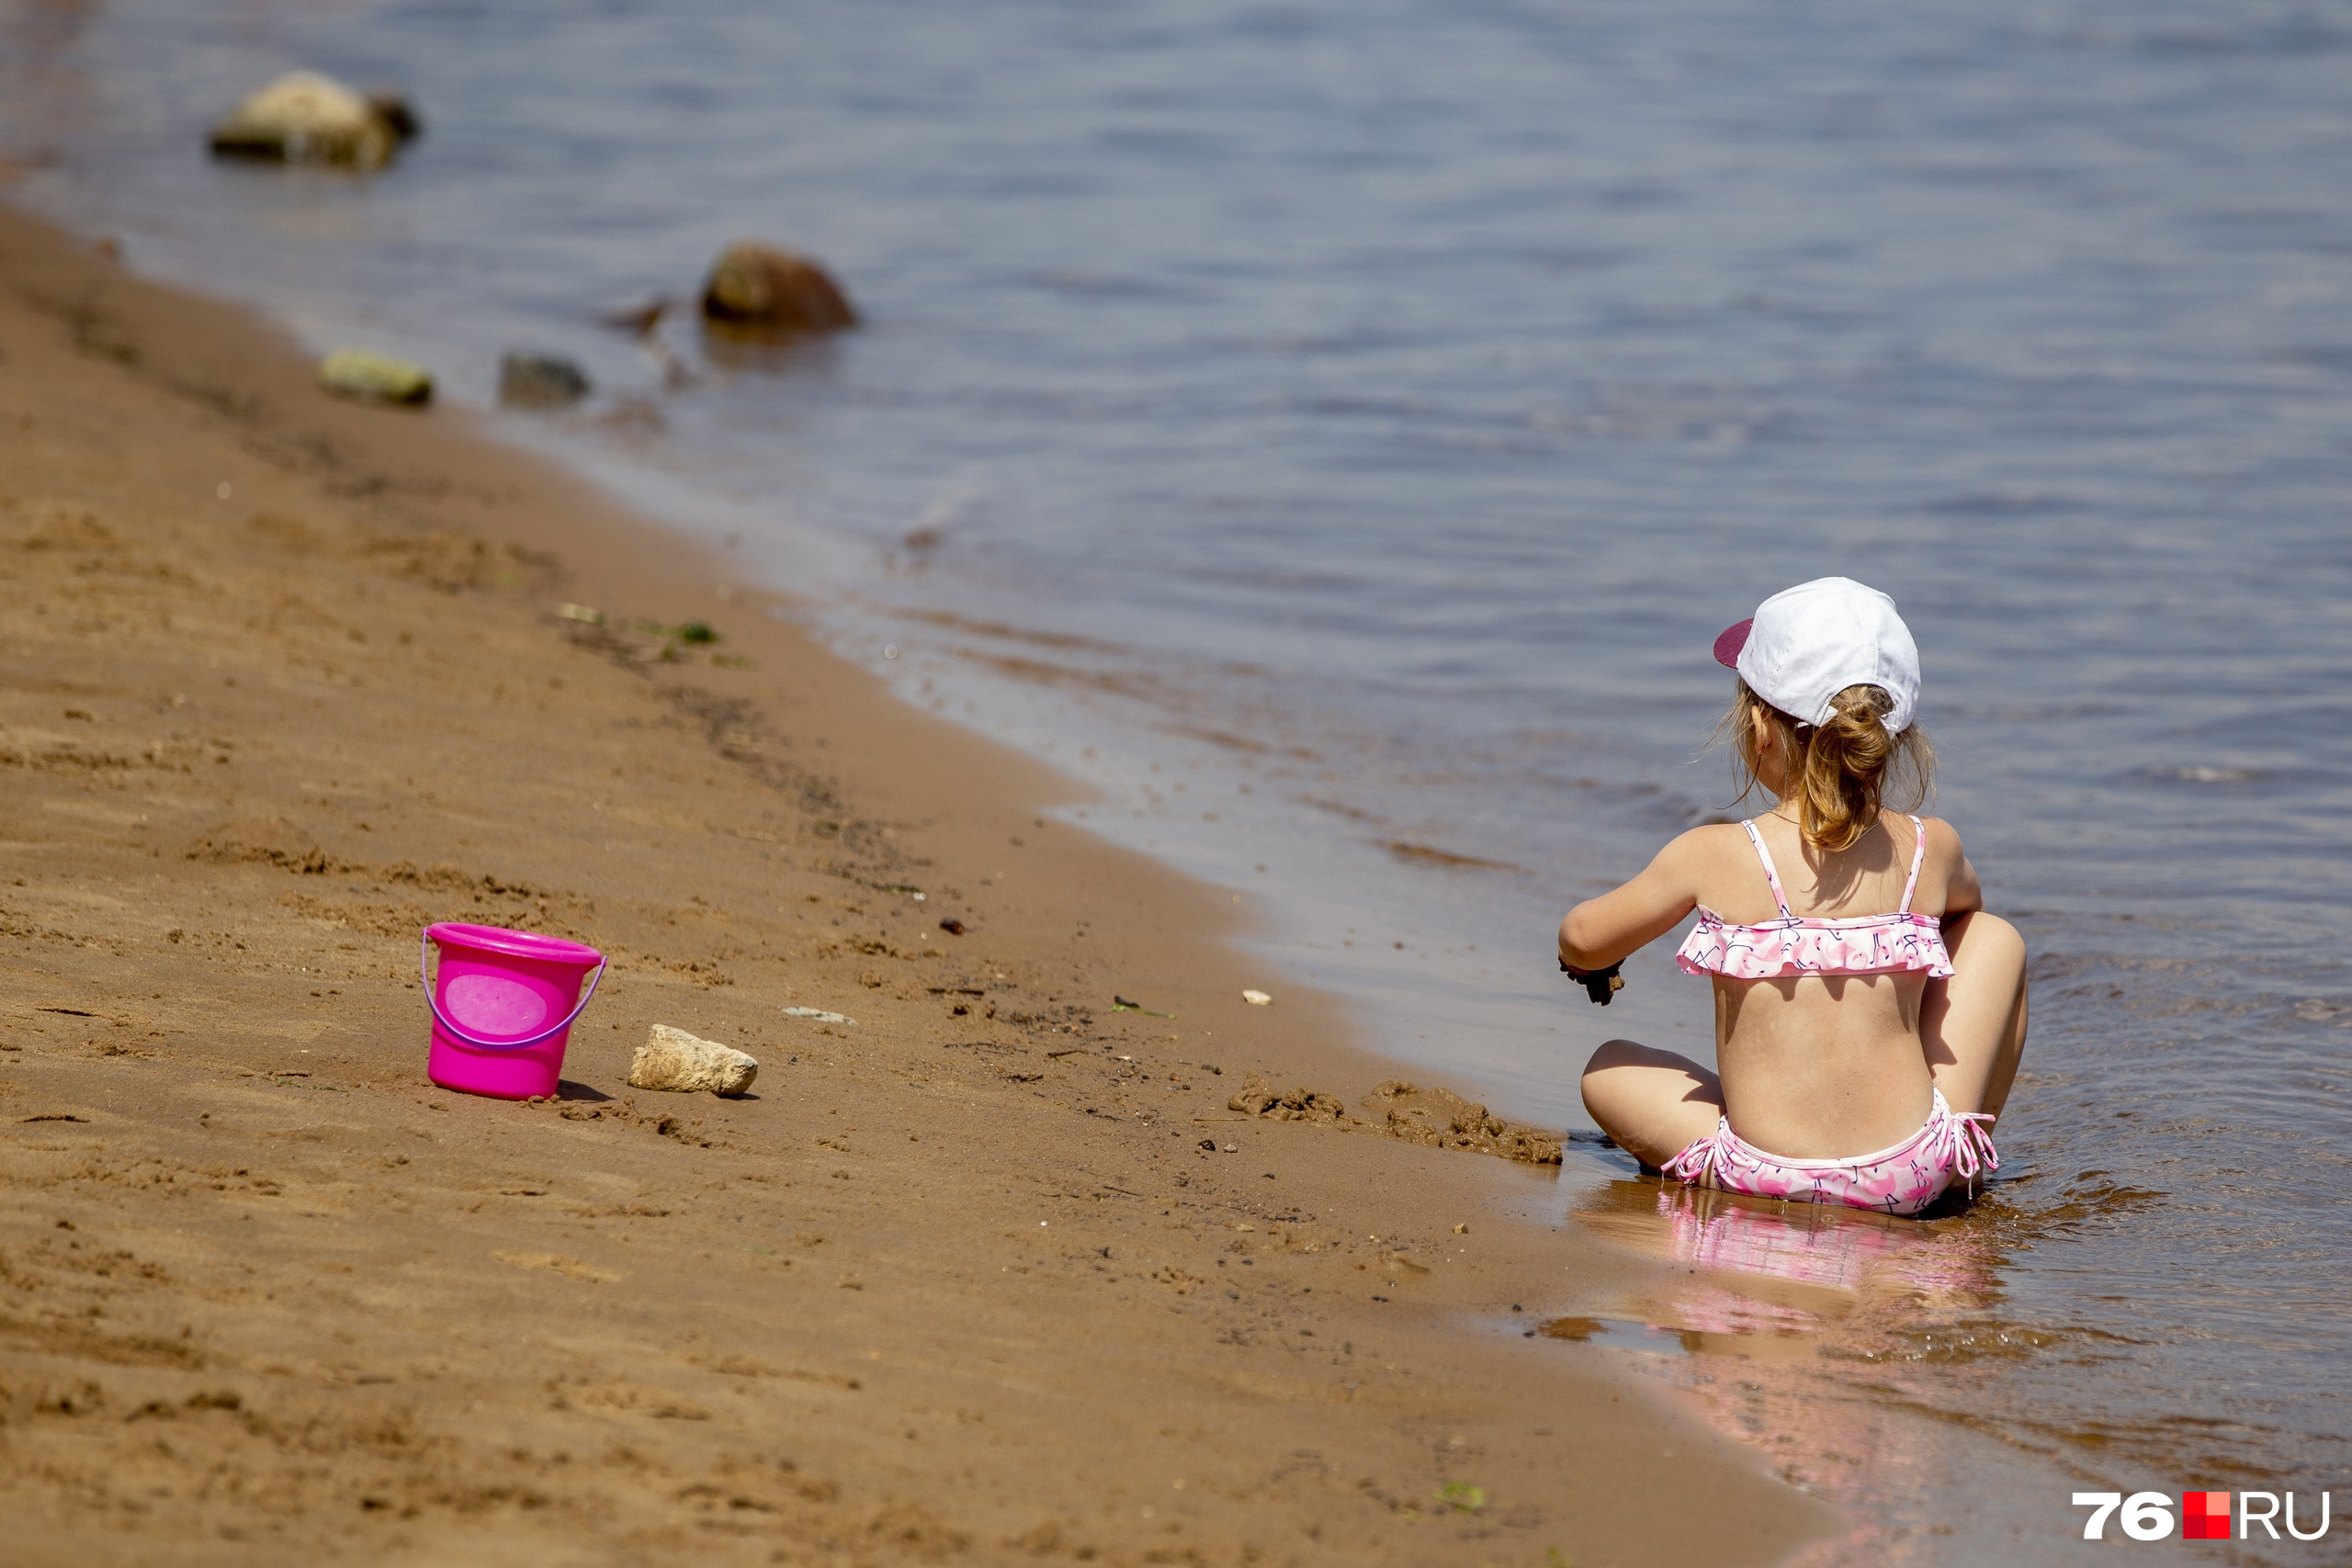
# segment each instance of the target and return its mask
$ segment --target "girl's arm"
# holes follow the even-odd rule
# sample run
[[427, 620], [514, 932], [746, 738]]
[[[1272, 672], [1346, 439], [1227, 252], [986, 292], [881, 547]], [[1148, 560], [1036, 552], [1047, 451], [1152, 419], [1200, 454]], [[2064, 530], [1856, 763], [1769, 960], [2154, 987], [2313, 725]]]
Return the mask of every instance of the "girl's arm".
[[1949, 919], [1983, 909], [1983, 890], [1976, 872], [1966, 855], [1956, 830], [1940, 819], [1930, 819], [1929, 829], [1931, 841], [1939, 835], [1949, 838], [1955, 868], [1948, 875], [1942, 919]]
[[1561, 962], [1577, 972], [1605, 969], [1675, 927], [1695, 908], [1699, 852], [1692, 842], [1704, 829], [1682, 835], [1665, 847], [1643, 873], [1616, 890], [1577, 906], [1563, 921], [1558, 936]]

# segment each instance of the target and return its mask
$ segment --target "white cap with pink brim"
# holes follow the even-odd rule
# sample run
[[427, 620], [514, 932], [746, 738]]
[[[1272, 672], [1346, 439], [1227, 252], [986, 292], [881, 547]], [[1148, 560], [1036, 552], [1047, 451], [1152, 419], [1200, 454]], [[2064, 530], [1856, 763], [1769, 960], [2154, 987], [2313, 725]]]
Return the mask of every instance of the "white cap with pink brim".
[[1880, 686], [1895, 705], [1883, 721], [1890, 735], [1900, 735], [1915, 719], [1920, 680], [1917, 647], [1889, 595], [1844, 577], [1827, 577], [1797, 585], [1766, 599], [1752, 618], [1726, 629], [1714, 642], [1714, 658], [1736, 670], [1758, 697], [1802, 722], [1816, 726], [1828, 721], [1836, 694], [1857, 683]]

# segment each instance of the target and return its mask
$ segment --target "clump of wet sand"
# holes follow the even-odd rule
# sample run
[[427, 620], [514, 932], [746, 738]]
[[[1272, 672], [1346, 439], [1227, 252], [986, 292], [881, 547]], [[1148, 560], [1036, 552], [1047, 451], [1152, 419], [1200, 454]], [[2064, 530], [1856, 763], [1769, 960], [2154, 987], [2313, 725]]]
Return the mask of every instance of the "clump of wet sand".
[[1556, 1136], [1494, 1116], [1487, 1108], [1442, 1087], [1422, 1087], [1398, 1078], [1382, 1081], [1362, 1102], [1371, 1118], [1353, 1117], [1340, 1098], [1301, 1086], [1278, 1091], [1265, 1074], [1253, 1072], [1227, 1103], [1228, 1109], [1266, 1120], [1329, 1124], [1347, 1133], [1370, 1133], [1427, 1146], [1482, 1154], [1531, 1164], [1559, 1165], [1564, 1156]]

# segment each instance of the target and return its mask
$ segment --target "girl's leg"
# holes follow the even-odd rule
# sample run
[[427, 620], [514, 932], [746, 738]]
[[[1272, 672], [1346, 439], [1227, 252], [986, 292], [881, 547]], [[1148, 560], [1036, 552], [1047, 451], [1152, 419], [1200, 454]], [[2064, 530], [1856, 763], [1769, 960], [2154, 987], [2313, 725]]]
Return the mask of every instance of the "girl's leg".
[[1724, 1109], [1717, 1074], [1677, 1054], [1621, 1039], [1604, 1043], [1589, 1059], [1580, 1082], [1585, 1106], [1601, 1129], [1646, 1167], [1655, 1169], [1699, 1138], [1713, 1134]]
[[1920, 1032], [1929, 1069], [1953, 1111], [1998, 1114], [2007, 1099], [2022, 1054], [2028, 1023], [2025, 944], [2013, 926], [1997, 917], [1979, 910], [1946, 922], [1942, 930], [1956, 974], [1929, 982], [1922, 1000]]

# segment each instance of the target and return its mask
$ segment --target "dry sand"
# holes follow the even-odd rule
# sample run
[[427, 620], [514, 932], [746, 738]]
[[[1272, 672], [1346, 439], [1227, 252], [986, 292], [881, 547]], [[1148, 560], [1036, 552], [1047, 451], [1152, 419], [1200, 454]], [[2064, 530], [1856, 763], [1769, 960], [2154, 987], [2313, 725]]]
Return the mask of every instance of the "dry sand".
[[[323, 397], [292, 348], [234, 310], [153, 288], [34, 222], [0, 213], [0, 1495], [11, 1562], [899, 1562], [1722, 1564], [1769, 1562], [1833, 1521], [1590, 1351], [1513, 1330], [1649, 1268], [1497, 1212], [1544, 1174], [1501, 1160], [1226, 1110], [1252, 1070], [1361, 1103], [1391, 1067], [1351, 1050], [1335, 1010], [1225, 946], [1246, 908], [1037, 815], [1069, 783], [901, 705], [726, 584], [727, 564], [470, 432], [463, 416], [368, 409]], [[559, 1101], [515, 1105], [440, 1091], [424, 1080], [418, 928], [441, 918], [532, 926], [603, 947], [614, 969], [575, 1034]], [[628, 1055], [656, 1021], [750, 1050], [763, 1064], [753, 1097], [736, 1101], [628, 1089]], [[726, 640], [677, 649], [627, 626], [707, 619]], [[602, 605], [623, 630], [560, 619], [562, 602]], [[786, 1017], [790, 1005], [849, 1014], [854, 1027]], [[1114, 991], [1177, 1019], [1110, 1010]]]

